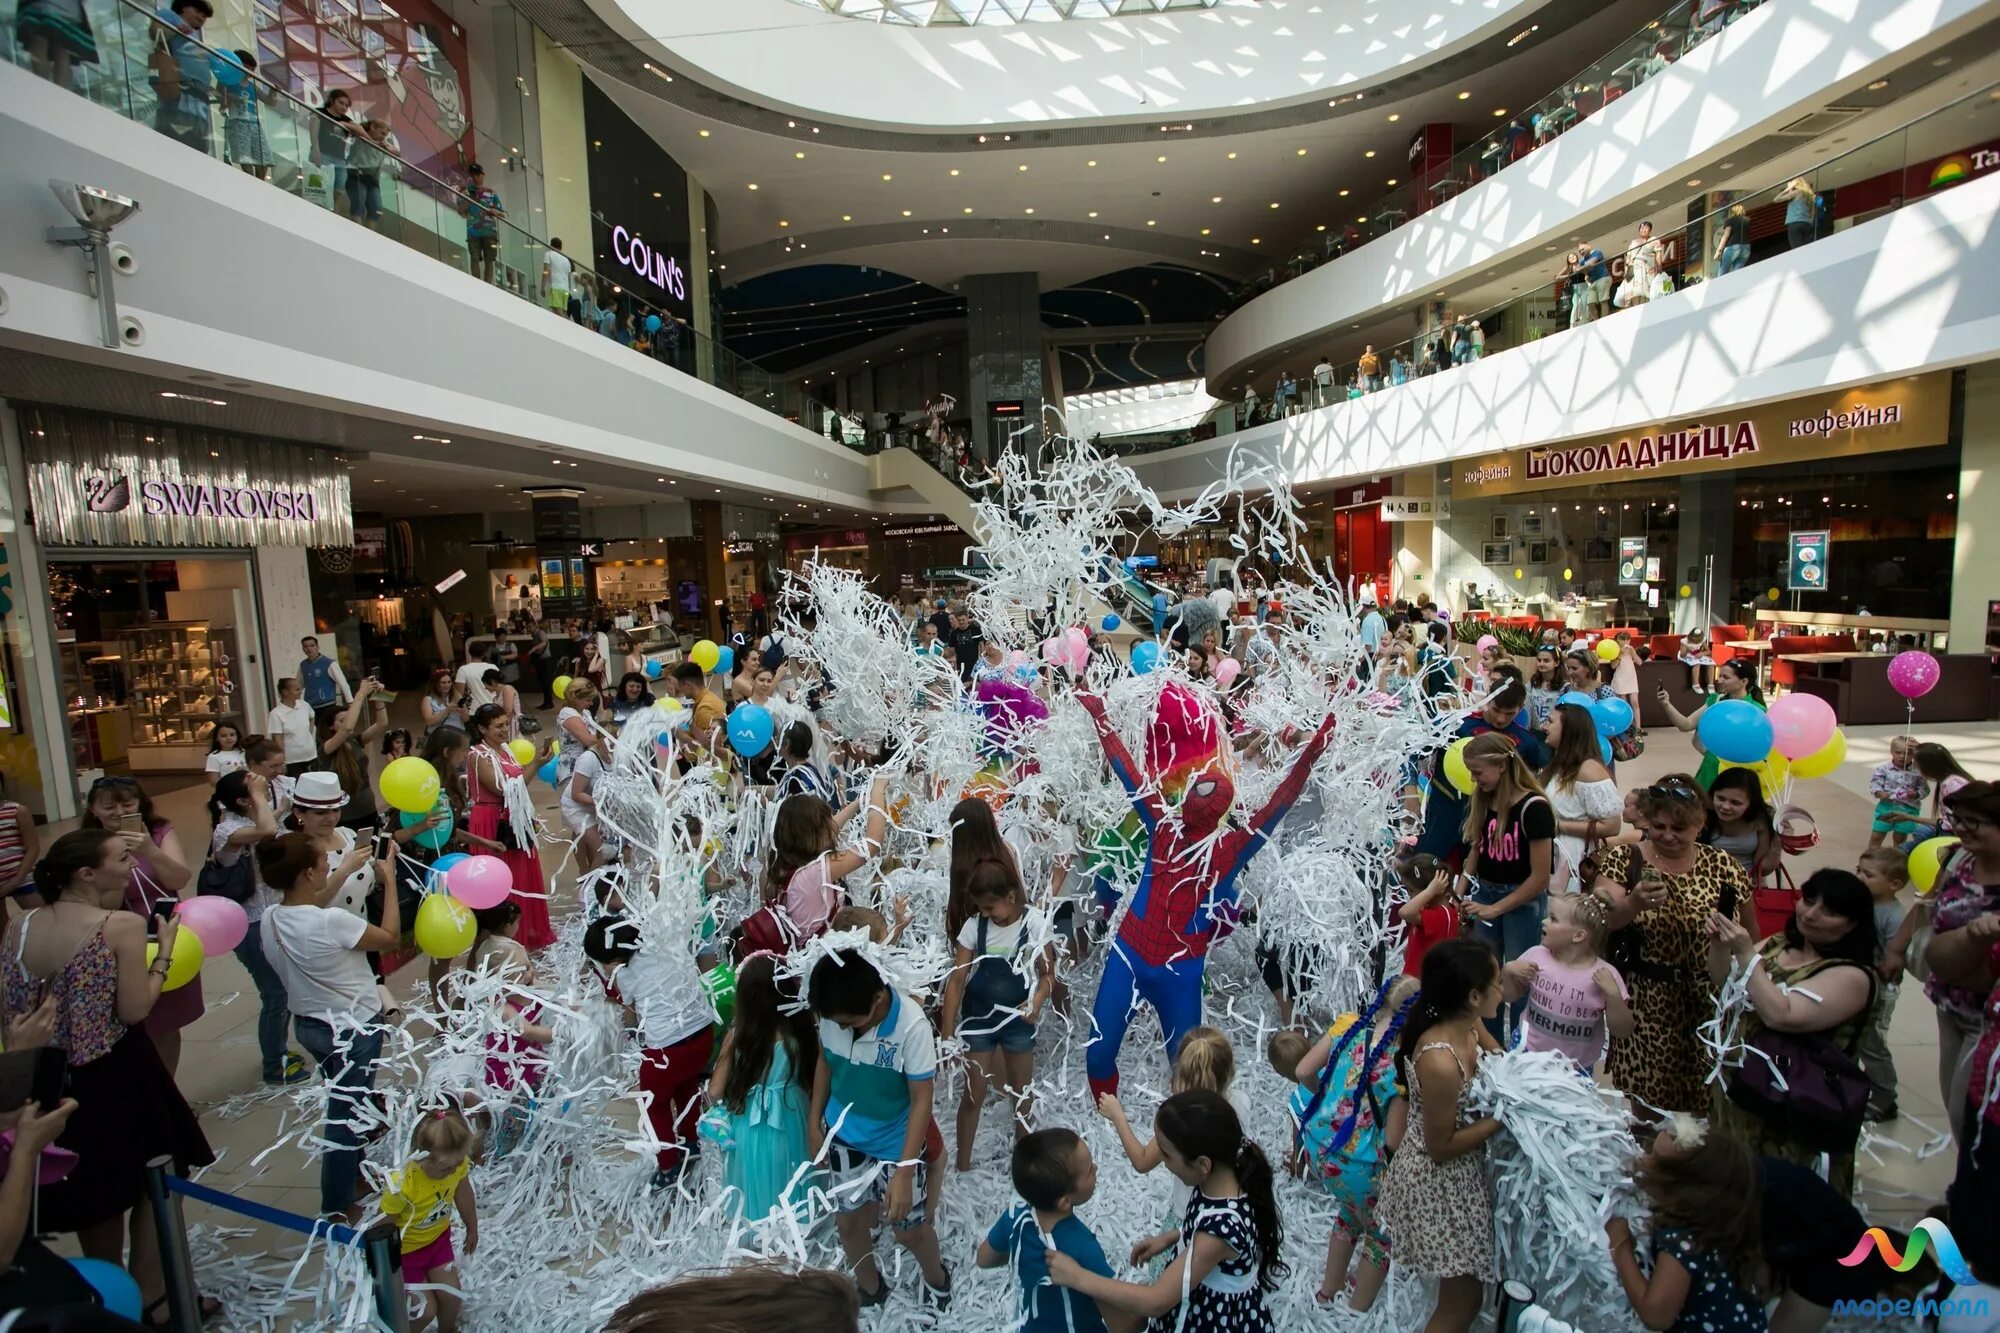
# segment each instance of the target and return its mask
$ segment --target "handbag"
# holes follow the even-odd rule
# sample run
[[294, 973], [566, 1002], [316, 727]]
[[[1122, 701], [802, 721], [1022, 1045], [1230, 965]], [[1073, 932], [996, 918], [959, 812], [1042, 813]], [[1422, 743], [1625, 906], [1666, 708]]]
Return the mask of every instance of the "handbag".
[[[1606, 940], [1605, 959], [1623, 976], [1629, 978], [1638, 974], [1643, 965], [1644, 926], [1636, 919], [1627, 925], [1611, 932]], [[1630, 863], [1621, 882], [1628, 895], [1634, 892], [1646, 865], [1641, 849], [1635, 845], [1631, 849]]]
[[1610, 738], [1609, 742], [1615, 761], [1626, 762], [1637, 758], [1645, 752], [1645, 740], [1634, 731], [1629, 731]]
[[1869, 983], [1869, 1002], [1845, 1049], [1823, 1033], [1793, 1033], [1767, 1029], [1746, 1042], [1745, 1059], [1727, 1084], [1729, 1099], [1788, 1141], [1811, 1151], [1838, 1154], [1852, 1150], [1861, 1133], [1870, 1090], [1868, 1078], [1855, 1056], [1877, 996], [1874, 971], [1864, 967]]
[[156, 33], [154, 42], [148, 57], [148, 71], [161, 107], [168, 107], [178, 103], [182, 89], [180, 68], [170, 51], [164, 33]]
[[255, 893], [256, 885], [251, 848], [241, 848], [234, 864], [224, 866], [212, 856], [205, 860], [197, 875], [197, 896], [218, 896], [240, 904], [248, 902]]

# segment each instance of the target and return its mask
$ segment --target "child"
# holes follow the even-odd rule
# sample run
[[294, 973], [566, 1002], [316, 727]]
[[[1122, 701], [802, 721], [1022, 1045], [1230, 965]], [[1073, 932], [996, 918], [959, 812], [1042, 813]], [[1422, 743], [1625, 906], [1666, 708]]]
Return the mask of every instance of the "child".
[[1551, 712], [1567, 687], [1561, 668], [1561, 658], [1553, 643], [1545, 643], [1537, 649], [1534, 670], [1527, 682], [1527, 704], [1525, 721], [1531, 734], [1542, 738], [1547, 731]]
[[1699, 693], [1706, 693], [1714, 662], [1708, 631], [1704, 627], [1696, 626], [1683, 636], [1677, 656], [1678, 660], [1689, 668], [1689, 690]]
[[1052, 1128], [1034, 1132], [1015, 1141], [1010, 1179], [1024, 1203], [1010, 1209], [997, 1220], [978, 1248], [976, 1263], [983, 1269], [1012, 1265], [1021, 1294], [1015, 1322], [1009, 1327], [1017, 1333], [1099, 1333], [1104, 1330], [1137, 1330], [1140, 1321], [1120, 1310], [1102, 1311], [1090, 1297], [1049, 1286], [1048, 1254], [1062, 1253], [1090, 1274], [1109, 1280], [1113, 1271], [1096, 1237], [1073, 1211], [1093, 1197], [1098, 1172], [1088, 1147], [1072, 1129]]
[[984, 857], [968, 871], [963, 889], [974, 913], [956, 931], [954, 965], [943, 996], [939, 1029], [945, 1039], [961, 1034], [969, 1053], [967, 1091], [960, 1100], [956, 1121], [956, 1164], [960, 1171], [970, 1170], [980, 1114], [989, 1086], [997, 1082], [1014, 1105], [1013, 1133], [1016, 1140], [1027, 1133], [1037, 1020], [1050, 992], [1052, 960], [1047, 946], [1037, 956], [1029, 952], [1034, 931], [1021, 878], [1011, 857]]
[[932, 1117], [936, 1063], [936, 1038], [918, 1002], [891, 989], [870, 960], [854, 950], [839, 950], [819, 959], [810, 976], [810, 1003], [819, 1020], [820, 1051], [807, 1118], [810, 1157], [827, 1163], [839, 1237], [864, 1306], [880, 1305], [888, 1296], [887, 1284], [874, 1256], [874, 1228], [885, 1212], [896, 1242], [911, 1252], [921, 1268], [927, 1306], [940, 1312], [950, 1304], [952, 1278], [941, 1261], [938, 1239], [931, 1220], [942, 1186], [932, 1170], [942, 1157], [942, 1139]]
[[1396, 1054], [1400, 1083], [1411, 1100], [1406, 1138], [1382, 1175], [1379, 1217], [1395, 1241], [1397, 1263], [1438, 1283], [1437, 1304], [1425, 1327], [1428, 1333], [1466, 1333], [1480, 1312], [1484, 1284], [1496, 1276], [1492, 1195], [1486, 1172], [1486, 1143], [1501, 1127], [1497, 1118], [1471, 1118], [1466, 1101], [1479, 1062], [1481, 1024], [1496, 1017], [1504, 995], [1499, 961], [1484, 940], [1446, 940], [1426, 954], [1418, 1003], [1406, 1021]]
[[1359, 1247], [1361, 1262], [1347, 1310], [1368, 1312], [1387, 1278], [1390, 1241], [1375, 1216], [1381, 1166], [1405, 1135], [1408, 1105], [1399, 1087], [1391, 1054], [1417, 993], [1416, 978], [1399, 975], [1383, 986], [1365, 1013], [1341, 1015], [1314, 1046], [1282, 1073], [1302, 1086], [1292, 1096], [1299, 1156], [1305, 1175], [1336, 1201], [1335, 1223], [1328, 1237], [1322, 1283], [1316, 1298], [1323, 1304], [1342, 1304], [1351, 1261]]
[[234, 724], [219, 722], [212, 728], [210, 748], [204, 762], [205, 780], [211, 792], [222, 776], [247, 767], [239, 729]]
[[1406, 899], [1397, 910], [1397, 917], [1406, 930], [1403, 969], [1406, 976], [1421, 976], [1422, 959], [1434, 945], [1459, 934], [1460, 916], [1458, 901], [1454, 895], [1455, 880], [1450, 870], [1437, 856], [1418, 853], [1396, 867]]
[[[465, 1256], [472, 1257], [478, 1245], [478, 1220], [469, 1160], [474, 1143], [472, 1128], [456, 1108], [440, 1107], [423, 1111], [410, 1142], [414, 1156], [392, 1175], [380, 1195], [381, 1211], [400, 1228], [403, 1277], [406, 1284], [434, 1284], [444, 1289], [460, 1287], [451, 1235], [451, 1219], [454, 1208], [465, 1225]], [[449, 1289], [422, 1293], [425, 1309], [413, 1329], [426, 1328], [435, 1317], [440, 1333], [456, 1333], [462, 1300]]]
[[[1216, 1028], [1204, 1026], [1192, 1029], [1186, 1034], [1174, 1067], [1171, 1092], [1198, 1091], [1212, 1092], [1235, 1101], [1232, 1088], [1235, 1072], [1235, 1056], [1226, 1036]], [[1143, 1174], [1151, 1171], [1163, 1161], [1158, 1139], [1141, 1145], [1129, 1123], [1121, 1102], [1114, 1094], [1099, 1095], [1098, 1112], [1115, 1126], [1133, 1168]], [[1176, 1200], [1176, 1214], [1184, 1207], [1185, 1199]]]
[[1869, 791], [1876, 799], [1869, 843], [1871, 849], [1881, 846], [1885, 838], [1893, 843], [1912, 835], [1917, 828], [1922, 802], [1929, 792], [1929, 784], [1916, 766], [1916, 741], [1905, 734], [1891, 739], [1888, 761], [1876, 767], [1871, 773]]
[[1955, 793], [1973, 779], [1969, 772], [1958, 762], [1945, 745], [1927, 741], [1916, 744], [1913, 760], [1919, 773], [1932, 784], [1929, 818], [1909, 832], [1909, 840], [1917, 842], [1952, 831], [1946, 804]]
[[519, 1142], [527, 1126], [526, 1107], [508, 1096], [518, 1086], [531, 1092], [538, 1086], [548, 1065], [543, 1051], [553, 1039], [553, 1029], [544, 1019], [539, 1003], [527, 992], [536, 979], [533, 958], [517, 939], [522, 917], [521, 905], [509, 899], [489, 908], [474, 909], [477, 931], [472, 951], [472, 971], [501, 977], [509, 985], [500, 1001], [500, 1028], [486, 1038], [485, 1083], [495, 1102], [505, 1104], [505, 1114], [493, 1131], [494, 1155], [503, 1155]]
[[1777, 870], [1781, 856], [1772, 813], [1757, 774], [1749, 769], [1731, 768], [1717, 774], [1708, 792], [1709, 815], [1700, 840], [1732, 855], [1753, 887], [1762, 884]]
[[1657, 1135], [1651, 1150], [1640, 1160], [1636, 1179], [1650, 1202], [1653, 1229], [1650, 1277], [1641, 1271], [1630, 1226], [1622, 1215], [1606, 1221], [1614, 1268], [1636, 1314], [1648, 1328], [1745, 1333], [1764, 1330], [1768, 1323], [1754, 1277], [1761, 1265], [1761, 1200], [1756, 1159], [1743, 1141], [1724, 1134], [1709, 1135], [1703, 1122], [1682, 1113]]
[[1635, 1024], [1624, 979], [1602, 956], [1608, 934], [1608, 907], [1604, 900], [1589, 894], [1551, 894], [1540, 943], [1503, 970], [1509, 1002], [1527, 998], [1521, 1026], [1520, 1048], [1529, 1051], [1556, 1051], [1569, 1057], [1586, 1073], [1594, 1069], [1606, 1049], [1606, 1033], [1623, 1041], [1632, 1035]]
[[801, 1217], [810, 1179], [792, 1183], [808, 1157], [806, 1119], [819, 1052], [818, 1034], [810, 1013], [784, 1011], [797, 998], [775, 979], [776, 955], [757, 953], [737, 968], [733, 1021], [720, 1050], [707, 1090], [713, 1109], [701, 1124], [705, 1133], [713, 1130], [725, 1148], [724, 1186], [735, 1191], [743, 1218], [753, 1223], [787, 1207]]
[[1904, 910], [1897, 897], [1908, 882], [1907, 854], [1894, 846], [1877, 846], [1862, 852], [1855, 871], [1870, 892], [1881, 953], [1875, 963], [1883, 983], [1871, 1023], [1863, 1036], [1856, 1055], [1870, 1080], [1871, 1092], [1866, 1114], [1869, 1120], [1884, 1121], [1897, 1119], [1897, 1076], [1887, 1038], [1909, 947], [1921, 914]]
[[644, 943], [637, 924], [620, 915], [605, 915], [590, 923], [584, 935], [584, 953], [604, 970], [608, 990], [635, 1015], [643, 1045], [638, 1090], [651, 1095], [646, 1114], [660, 1144], [652, 1186], [655, 1191], [672, 1187], [701, 1149], [695, 1130], [701, 1111], [702, 1080], [714, 1047], [715, 1008], [708, 990], [699, 983], [691, 961], [679, 979], [665, 950]]
[[887, 777], [879, 775], [871, 783], [866, 802], [868, 811], [864, 844], [859, 850], [834, 850], [838, 833], [859, 811], [861, 802], [850, 803], [836, 814], [823, 798], [810, 794], [791, 795], [779, 805], [772, 836], [773, 849], [764, 876], [762, 908], [743, 921], [739, 938], [739, 958], [762, 949], [781, 953], [799, 942], [823, 934], [842, 905], [841, 881], [878, 855], [886, 836]]
[[1284, 1233], [1273, 1191], [1273, 1170], [1261, 1149], [1245, 1136], [1241, 1120], [1226, 1098], [1210, 1091], [1183, 1091], [1163, 1101], [1155, 1119], [1155, 1141], [1170, 1172], [1193, 1192], [1179, 1227], [1139, 1242], [1129, 1257], [1135, 1266], [1172, 1251], [1174, 1256], [1151, 1285], [1129, 1284], [1092, 1272], [1059, 1250], [1046, 1256], [1051, 1280], [1106, 1305], [1192, 1333], [1268, 1333], [1275, 1328], [1265, 1298], [1288, 1270], [1279, 1257]]
[[1637, 721], [1640, 716], [1638, 669], [1641, 659], [1639, 651], [1640, 637], [1637, 631], [1628, 631], [1624, 634], [1611, 636], [1620, 651], [1614, 660], [1610, 683], [1613, 693], [1630, 707], [1638, 735], [1643, 737], [1644, 729]]

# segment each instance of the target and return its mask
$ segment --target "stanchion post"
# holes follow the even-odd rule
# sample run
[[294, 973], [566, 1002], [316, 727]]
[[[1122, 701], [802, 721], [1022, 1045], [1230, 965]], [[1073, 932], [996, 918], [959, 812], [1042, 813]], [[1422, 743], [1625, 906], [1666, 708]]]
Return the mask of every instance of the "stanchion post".
[[371, 1281], [379, 1326], [391, 1333], [408, 1333], [408, 1307], [402, 1272], [401, 1238], [396, 1224], [384, 1221], [378, 1223], [364, 1234], [361, 1242]]
[[168, 1176], [173, 1166], [172, 1156], [162, 1155], [149, 1160], [146, 1169], [146, 1187], [157, 1235], [160, 1260], [165, 1285], [169, 1318], [167, 1327], [175, 1333], [200, 1333], [202, 1325], [199, 1294], [195, 1283], [180, 1198], [168, 1188]]

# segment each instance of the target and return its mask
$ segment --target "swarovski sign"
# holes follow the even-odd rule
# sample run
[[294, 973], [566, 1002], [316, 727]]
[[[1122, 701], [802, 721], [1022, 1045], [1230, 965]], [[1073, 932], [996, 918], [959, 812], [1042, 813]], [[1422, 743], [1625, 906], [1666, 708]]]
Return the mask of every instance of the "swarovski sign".
[[687, 299], [685, 276], [676, 259], [653, 248], [621, 224], [612, 228], [611, 239], [614, 256], [631, 271], [684, 303]]

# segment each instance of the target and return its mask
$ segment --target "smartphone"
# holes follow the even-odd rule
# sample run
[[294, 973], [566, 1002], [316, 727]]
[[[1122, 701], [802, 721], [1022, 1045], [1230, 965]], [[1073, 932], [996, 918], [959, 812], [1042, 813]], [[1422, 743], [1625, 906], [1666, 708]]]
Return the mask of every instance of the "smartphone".
[[386, 705], [392, 705], [397, 702], [399, 695], [397, 691], [379, 690], [372, 697]]
[[119, 826], [121, 832], [131, 832], [146, 833], [146, 829], [142, 813], [136, 810], [120, 815]]
[[385, 830], [377, 833], [374, 842], [373, 855], [376, 860], [389, 859], [392, 855], [394, 847], [394, 840], [393, 833]]
[[44, 1112], [55, 1107], [62, 1098], [67, 1071], [67, 1059], [64, 1051], [56, 1047], [43, 1047], [24, 1051], [0, 1053], [0, 1113], [13, 1112], [32, 1099]]

